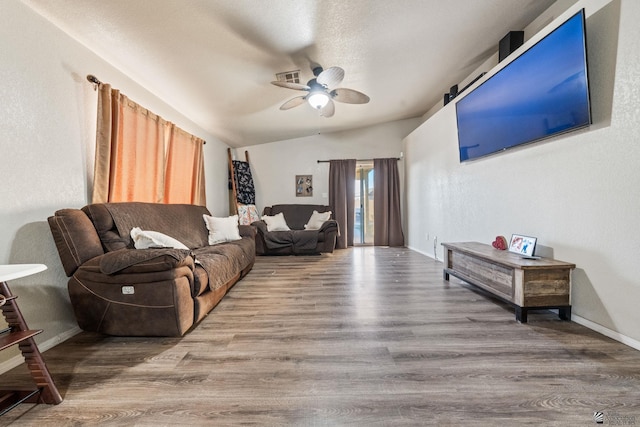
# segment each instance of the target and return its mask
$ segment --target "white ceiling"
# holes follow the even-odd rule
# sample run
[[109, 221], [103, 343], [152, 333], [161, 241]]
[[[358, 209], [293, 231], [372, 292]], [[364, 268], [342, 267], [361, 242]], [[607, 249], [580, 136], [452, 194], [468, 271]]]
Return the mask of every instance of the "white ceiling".
[[[466, 77], [497, 50], [498, 41], [509, 31], [523, 29], [555, 0], [110, 0], [22, 0], [27, 5], [203, 128], [229, 145], [237, 147], [367, 126], [378, 123], [421, 116], [442, 99], [443, 93]], [[277, 72], [300, 69], [304, 82], [312, 78], [310, 60], [325, 67], [340, 66], [346, 71], [341, 86], [357, 90], [370, 95], [371, 101], [365, 105], [338, 104], [333, 118], [323, 118], [307, 104], [285, 111], [278, 110], [282, 102], [305, 93], [270, 85]]]

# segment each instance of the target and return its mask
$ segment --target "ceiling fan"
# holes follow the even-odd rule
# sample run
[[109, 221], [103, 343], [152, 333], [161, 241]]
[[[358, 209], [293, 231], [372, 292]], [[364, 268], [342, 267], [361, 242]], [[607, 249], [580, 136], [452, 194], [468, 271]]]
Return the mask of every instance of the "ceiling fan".
[[321, 116], [326, 117], [332, 117], [335, 112], [335, 108], [334, 101], [352, 104], [364, 104], [369, 102], [370, 98], [366, 95], [356, 90], [344, 88], [335, 88], [344, 78], [344, 70], [339, 67], [331, 67], [325, 70], [320, 66], [316, 66], [312, 70], [315, 77], [304, 84], [282, 81], [271, 81], [272, 84], [280, 87], [309, 92], [305, 95], [296, 97], [289, 100], [280, 106], [280, 110], [287, 110], [305, 103], [305, 101], [315, 109], [320, 111]]

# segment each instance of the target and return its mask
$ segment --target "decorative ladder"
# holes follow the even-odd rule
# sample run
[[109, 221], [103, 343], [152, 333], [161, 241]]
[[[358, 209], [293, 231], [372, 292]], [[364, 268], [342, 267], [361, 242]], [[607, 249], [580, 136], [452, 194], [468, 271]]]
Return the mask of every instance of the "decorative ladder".
[[[236, 173], [231, 148], [227, 149], [228, 156], [229, 178], [229, 188], [230, 192], [229, 203], [229, 210], [231, 215], [238, 214], [238, 191], [236, 179]], [[245, 162], [249, 164], [249, 155], [248, 151], [245, 151]]]
[[9, 327], [0, 332], [0, 351], [5, 350], [17, 343], [32, 377], [36, 385], [36, 389], [22, 390], [8, 390], [0, 389], [0, 417], [22, 403], [34, 403], [59, 404], [63, 400], [56, 387], [33, 337], [43, 330], [29, 330], [16, 302], [17, 296], [12, 295], [7, 283], [3, 281], [0, 285], [0, 308]]

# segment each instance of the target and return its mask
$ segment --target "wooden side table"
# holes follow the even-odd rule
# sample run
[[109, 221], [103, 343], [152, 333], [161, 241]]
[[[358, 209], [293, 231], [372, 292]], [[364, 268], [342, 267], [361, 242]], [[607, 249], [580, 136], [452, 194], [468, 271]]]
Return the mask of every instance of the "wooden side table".
[[0, 352], [14, 345], [18, 345], [33, 379], [36, 385], [36, 389], [26, 390], [8, 390], [0, 389], [0, 416], [22, 403], [35, 403], [58, 404], [63, 400], [56, 387], [33, 337], [43, 330], [29, 330], [16, 302], [17, 297], [12, 294], [7, 282], [16, 279], [28, 276], [46, 270], [46, 266], [42, 264], [13, 264], [11, 265], [0, 265], [0, 309], [8, 325], [6, 329], [0, 331]]

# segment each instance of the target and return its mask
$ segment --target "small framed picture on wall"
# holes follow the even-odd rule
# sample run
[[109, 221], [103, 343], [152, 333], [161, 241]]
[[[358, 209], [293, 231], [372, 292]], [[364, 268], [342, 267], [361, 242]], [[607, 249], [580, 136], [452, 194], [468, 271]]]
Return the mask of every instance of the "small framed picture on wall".
[[309, 197], [313, 196], [312, 175], [296, 175], [296, 197]]

